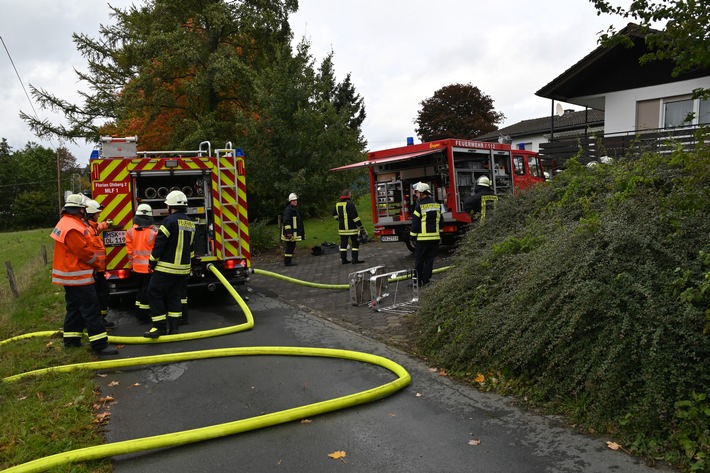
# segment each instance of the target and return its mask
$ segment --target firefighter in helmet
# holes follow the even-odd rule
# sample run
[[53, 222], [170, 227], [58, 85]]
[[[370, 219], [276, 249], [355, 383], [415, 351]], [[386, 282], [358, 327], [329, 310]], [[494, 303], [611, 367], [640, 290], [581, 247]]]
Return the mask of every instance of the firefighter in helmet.
[[364, 232], [364, 228], [355, 206], [352, 201], [351, 192], [346, 188], [342, 193], [332, 212], [332, 216], [338, 221], [338, 231], [340, 238], [340, 253], [342, 264], [347, 264], [351, 262], [348, 258], [348, 241], [352, 241], [351, 248], [352, 260], [352, 264], [364, 263], [364, 260], [359, 259], [359, 241], [358, 236]]
[[463, 206], [464, 211], [472, 215], [480, 214], [481, 210], [481, 201], [484, 196], [489, 195], [494, 195], [494, 191], [491, 187], [491, 180], [485, 175], [478, 178], [476, 182], [476, 186], [472, 195], [465, 199]]
[[288, 198], [289, 202], [284, 211], [282, 217], [282, 225], [281, 240], [284, 241], [284, 262], [285, 266], [294, 266], [298, 264], [292, 261], [297, 241], [301, 241], [305, 239], [305, 231], [302, 217], [300, 212], [297, 208], [298, 202], [298, 197], [296, 193], [291, 193]]
[[126, 232], [125, 243], [129, 261], [129, 266], [132, 272], [132, 278], [139, 284], [135, 302], [136, 318], [141, 322], [150, 322], [150, 307], [148, 297], [148, 289], [151, 277], [149, 266], [150, 256], [158, 233], [153, 226], [153, 215], [151, 206], [144, 203], [137, 206], [133, 221], [133, 226]]
[[67, 197], [65, 204], [61, 211], [61, 217], [51, 234], [54, 244], [54, 252], [52, 268], [52, 284], [65, 286], [66, 312], [63, 329], [64, 347], [80, 347], [83, 330], [87, 330], [91, 348], [96, 355], [115, 355], [119, 351], [108, 346], [108, 336], [100, 314], [99, 302], [95, 286], [94, 274], [101, 269], [99, 258], [91, 244], [90, 238], [92, 231], [84, 220], [86, 206], [85, 197], [80, 194], [72, 194]]
[[412, 214], [412, 222], [410, 230], [410, 238], [415, 245], [415, 267], [418, 279], [417, 283], [421, 286], [429, 283], [433, 270], [433, 263], [437, 253], [440, 241], [440, 233], [443, 226], [443, 221], [440, 204], [436, 203], [431, 196], [430, 185], [423, 183], [418, 183], [414, 189], [417, 201]]
[[162, 221], [149, 260], [149, 268], [153, 270], [148, 290], [148, 296], [153, 327], [148, 331], [144, 333], [144, 337], [155, 339], [168, 333], [177, 334], [182, 313], [181, 300], [191, 269], [191, 263], [194, 253], [195, 224], [187, 215], [188, 200], [184, 193], [178, 190], [173, 190], [166, 196], [165, 203], [168, 209], [169, 215]]

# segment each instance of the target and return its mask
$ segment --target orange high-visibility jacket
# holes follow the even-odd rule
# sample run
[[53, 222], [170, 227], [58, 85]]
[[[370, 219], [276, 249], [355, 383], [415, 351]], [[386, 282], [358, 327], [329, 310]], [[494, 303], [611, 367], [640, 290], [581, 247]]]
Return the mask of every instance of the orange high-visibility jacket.
[[94, 284], [93, 274], [95, 269], [99, 269], [98, 259], [90, 243], [89, 239], [92, 229], [82, 220], [80, 215], [64, 214], [59, 221], [51, 234], [51, 238], [55, 240], [52, 273], [52, 283], [65, 286], [78, 286]]
[[106, 250], [101, 232], [107, 228], [107, 226], [104, 221], [99, 223], [89, 219], [87, 222], [90, 226], [92, 230], [90, 237], [91, 246], [94, 250], [99, 262], [100, 267], [99, 271], [103, 272], [106, 268]]
[[126, 232], [125, 243], [130, 265], [135, 272], [145, 274], [149, 273], [149, 260], [156, 239], [157, 231], [152, 227], [142, 227], [134, 223], [133, 227]]

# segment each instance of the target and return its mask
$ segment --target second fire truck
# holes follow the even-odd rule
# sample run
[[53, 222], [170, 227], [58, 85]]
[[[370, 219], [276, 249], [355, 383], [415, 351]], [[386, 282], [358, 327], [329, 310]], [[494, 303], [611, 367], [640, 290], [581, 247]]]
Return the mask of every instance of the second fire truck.
[[420, 182], [428, 184], [435, 200], [443, 205], [444, 227], [442, 233], [442, 244], [453, 246], [473, 220], [463, 208], [463, 202], [473, 193], [478, 177], [487, 176], [496, 195], [512, 194], [545, 180], [542, 159], [533, 151], [513, 149], [511, 145], [460, 139], [445, 139], [425, 143], [369, 152], [365, 161], [335, 168], [337, 171], [368, 167], [375, 235], [383, 242], [404, 242], [413, 251], [408, 234], [411, 223], [411, 211], [415, 205], [413, 187]]

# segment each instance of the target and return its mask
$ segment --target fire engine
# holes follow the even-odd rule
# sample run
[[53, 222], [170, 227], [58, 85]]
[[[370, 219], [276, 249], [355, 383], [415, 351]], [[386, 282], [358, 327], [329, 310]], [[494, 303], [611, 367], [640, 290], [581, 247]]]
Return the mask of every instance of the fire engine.
[[188, 283], [189, 287], [203, 286], [213, 291], [221, 283], [206, 267], [212, 263], [232, 285], [247, 283], [251, 261], [247, 209], [244, 153], [228, 142], [223, 149], [213, 149], [208, 141], [201, 142], [195, 151], [137, 151], [137, 137], [108, 137], [101, 137], [100, 145], [93, 152], [90, 161], [92, 197], [104, 207], [99, 218], [110, 222], [110, 227], [103, 235], [106, 251], [106, 273], [112, 297], [135, 292], [137, 287], [131, 276], [125, 244], [125, 233], [131, 227], [134, 211], [139, 204], [146, 203], [152, 207], [154, 221], [157, 227], [168, 214], [165, 198], [171, 190], [181, 190], [188, 198], [187, 214], [196, 224], [194, 248], [196, 257], [193, 261], [191, 274]]
[[462, 209], [465, 199], [472, 194], [478, 178], [487, 176], [496, 195], [512, 194], [545, 180], [543, 164], [539, 155], [533, 151], [513, 149], [510, 144], [505, 144], [459, 139], [445, 139], [435, 141], [370, 152], [365, 161], [331, 169], [337, 171], [368, 167], [375, 235], [383, 242], [405, 242], [410, 250], [415, 250], [409, 239], [411, 215], [415, 202], [413, 187], [420, 182], [428, 184], [436, 201], [442, 204], [443, 219], [442, 244], [453, 246], [471, 224], [473, 218]]

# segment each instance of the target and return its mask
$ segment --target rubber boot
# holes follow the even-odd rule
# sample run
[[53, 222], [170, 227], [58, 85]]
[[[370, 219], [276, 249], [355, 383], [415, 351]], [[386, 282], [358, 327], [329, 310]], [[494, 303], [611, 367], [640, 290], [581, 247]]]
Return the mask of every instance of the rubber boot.
[[168, 320], [168, 330], [169, 334], [178, 334], [179, 332], [180, 318], [174, 317], [169, 317]]
[[166, 335], [166, 331], [165, 322], [161, 323], [162, 324], [155, 323], [153, 327], [142, 335], [146, 338], [156, 339], [163, 335]]

